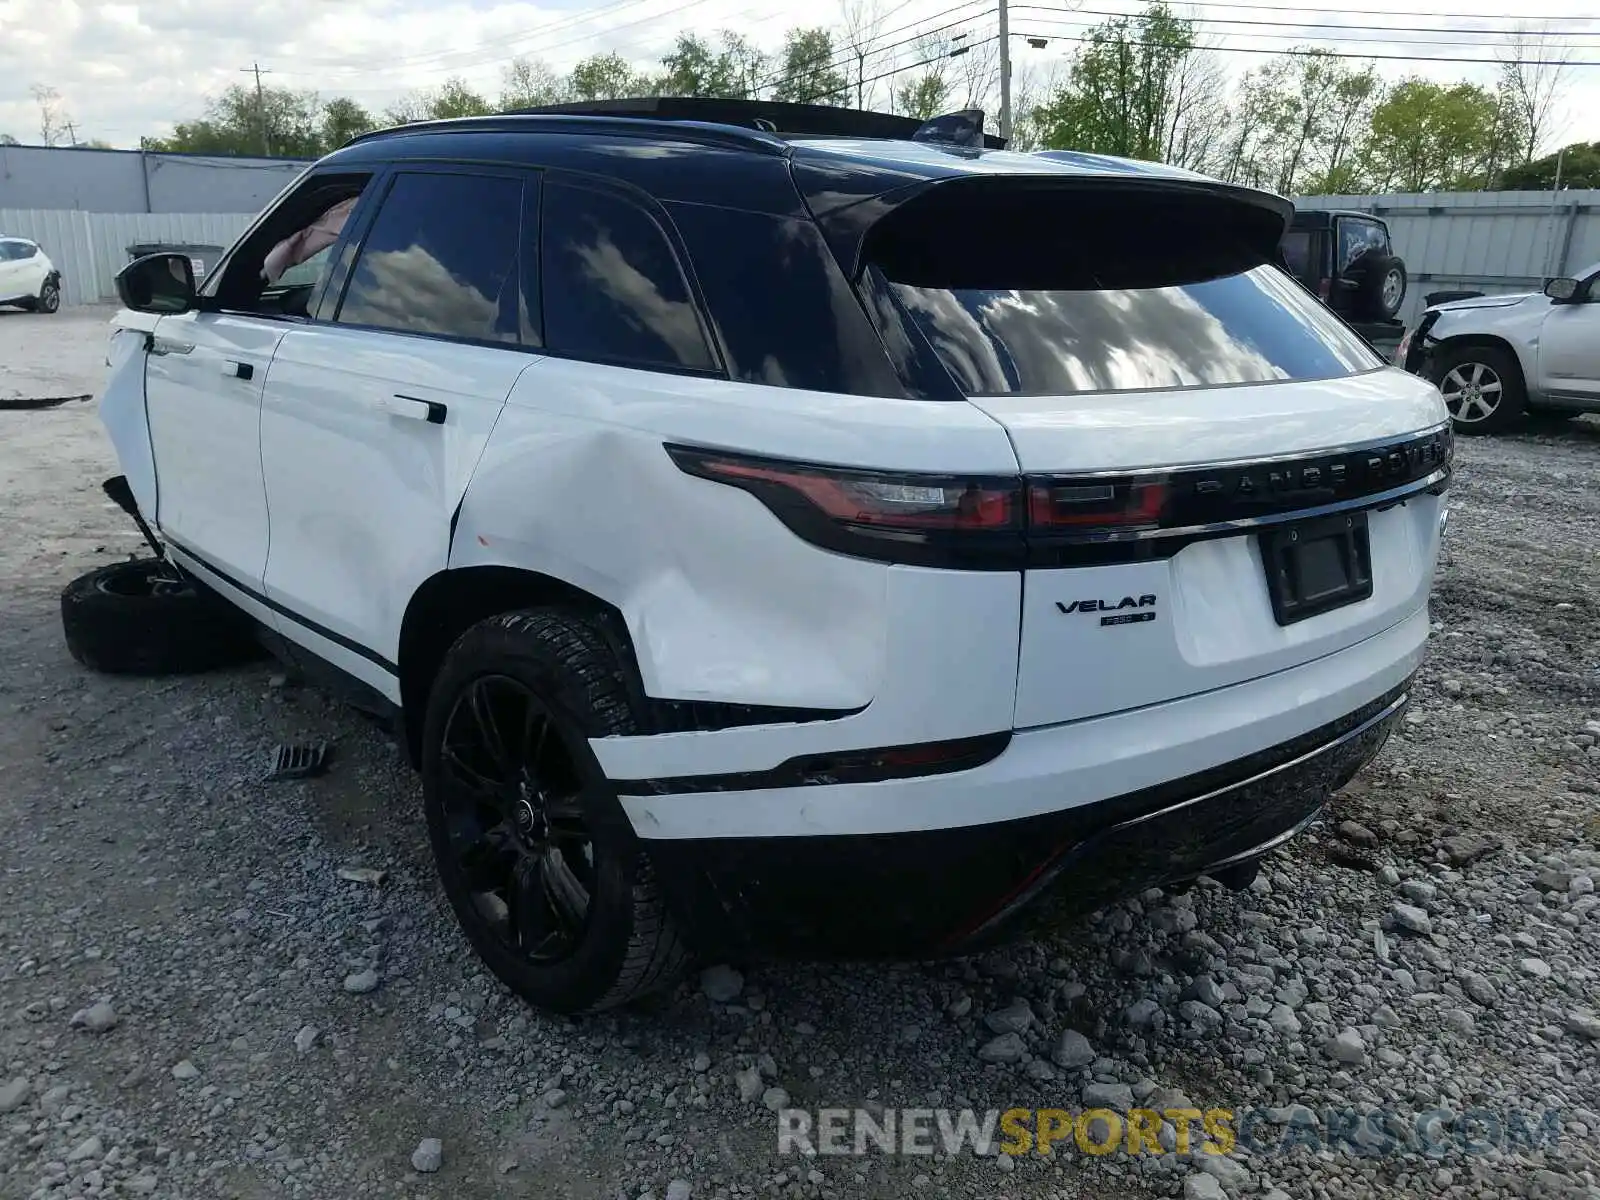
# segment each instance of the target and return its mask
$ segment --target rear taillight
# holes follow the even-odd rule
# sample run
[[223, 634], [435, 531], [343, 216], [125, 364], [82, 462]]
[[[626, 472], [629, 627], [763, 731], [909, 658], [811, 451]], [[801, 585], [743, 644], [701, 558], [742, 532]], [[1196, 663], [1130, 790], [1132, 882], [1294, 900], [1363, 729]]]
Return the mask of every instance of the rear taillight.
[[1029, 481], [1029, 527], [1040, 531], [1059, 530], [1083, 533], [1158, 527], [1170, 487], [1164, 482], [1108, 482], [1101, 484], [1079, 480], [1055, 482], [1047, 481]]
[[917, 565], [981, 567], [1021, 566], [1025, 555], [1023, 489], [1021, 478], [890, 473], [817, 466], [669, 445], [666, 449], [680, 469], [689, 474], [737, 487], [755, 495], [796, 534], [815, 544], [860, 557]]

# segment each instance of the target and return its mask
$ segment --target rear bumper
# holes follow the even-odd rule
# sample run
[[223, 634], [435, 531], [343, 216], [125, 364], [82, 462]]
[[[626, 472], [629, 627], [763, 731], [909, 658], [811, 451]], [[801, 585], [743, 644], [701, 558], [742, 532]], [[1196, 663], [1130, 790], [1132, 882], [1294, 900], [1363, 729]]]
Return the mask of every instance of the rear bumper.
[[1159, 785], [1037, 816], [970, 827], [860, 836], [664, 840], [648, 843], [653, 862], [696, 948], [710, 956], [928, 957], [965, 952], [1021, 931], [1042, 917], [1086, 911], [1149, 887], [1179, 881], [1259, 856], [1291, 837], [1380, 749], [1409, 700], [1409, 680], [1331, 722], [1244, 758]]

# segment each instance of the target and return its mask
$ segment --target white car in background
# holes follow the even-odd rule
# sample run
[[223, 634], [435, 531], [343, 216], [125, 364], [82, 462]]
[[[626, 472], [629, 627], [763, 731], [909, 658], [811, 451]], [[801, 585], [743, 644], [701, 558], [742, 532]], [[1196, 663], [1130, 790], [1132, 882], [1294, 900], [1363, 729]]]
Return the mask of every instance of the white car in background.
[[60, 307], [60, 273], [42, 249], [31, 240], [0, 235], [0, 305], [15, 305], [34, 311], [54, 314]]
[[1402, 341], [1395, 359], [1408, 370], [1433, 380], [1440, 389], [1458, 432], [1473, 434], [1499, 433], [1515, 427], [1527, 412], [1540, 410], [1574, 415], [1600, 411], [1600, 263], [1594, 263], [1573, 277], [1550, 279], [1543, 292], [1475, 297], [1431, 306]]

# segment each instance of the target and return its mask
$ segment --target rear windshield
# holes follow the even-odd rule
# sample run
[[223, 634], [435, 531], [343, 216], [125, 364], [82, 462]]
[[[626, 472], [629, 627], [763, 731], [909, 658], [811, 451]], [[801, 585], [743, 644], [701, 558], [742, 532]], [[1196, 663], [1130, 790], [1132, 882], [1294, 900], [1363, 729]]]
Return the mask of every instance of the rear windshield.
[[1369, 346], [1275, 264], [1280, 228], [1264, 228], [1258, 214], [1240, 213], [1241, 206], [1183, 197], [1123, 198], [1113, 207], [1100, 200], [1053, 199], [1048, 221], [1040, 219], [1039, 202], [1012, 204], [976, 230], [935, 239], [924, 216], [875, 232], [868, 259], [966, 395], [1052, 394], [1163, 389], [1340, 377], [1383, 365]]

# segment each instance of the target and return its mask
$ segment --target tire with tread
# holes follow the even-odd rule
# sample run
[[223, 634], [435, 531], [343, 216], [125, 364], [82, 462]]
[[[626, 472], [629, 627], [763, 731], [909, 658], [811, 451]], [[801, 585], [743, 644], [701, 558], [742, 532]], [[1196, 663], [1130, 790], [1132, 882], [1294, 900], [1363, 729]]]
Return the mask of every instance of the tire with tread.
[[69, 583], [61, 594], [61, 619], [68, 650], [79, 664], [103, 673], [147, 676], [196, 673], [250, 661], [263, 654], [247, 617], [175, 567], [152, 557], [114, 563], [91, 571]]
[[[573, 610], [542, 608], [510, 612], [483, 620], [462, 634], [447, 654], [429, 693], [424, 729], [422, 766], [425, 810], [430, 839], [446, 894], [469, 941], [495, 975], [535, 1007], [568, 1014], [593, 1012], [621, 1005], [673, 984], [690, 957], [666, 904], [652, 867], [587, 742], [590, 737], [634, 734], [644, 727], [625, 672], [599, 618]], [[581, 770], [589, 777], [585, 814], [596, 856], [596, 885], [582, 941], [568, 959], [536, 965], [485, 930], [450, 850], [440, 786], [442, 737], [457, 697], [474, 680], [487, 675], [508, 676], [532, 690], [548, 709]]]
[[1465, 435], [1490, 435], [1508, 432], [1521, 424], [1525, 418], [1527, 406], [1526, 388], [1520, 366], [1513, 354], [1503, 347], [1479, 344], [1448, 345], [1436, 355], [1429, 374], [1435, 385], [1445, 392], [1450, 374], [1459, 368], [1468, 374], [1473, 365], [1480, 364], [1494, 373], [1500, 384], [1499, 401], [1489, 415], [1477, 420], [1462, 420], [1452, 411], [1452, 423], [1455, 431]]

